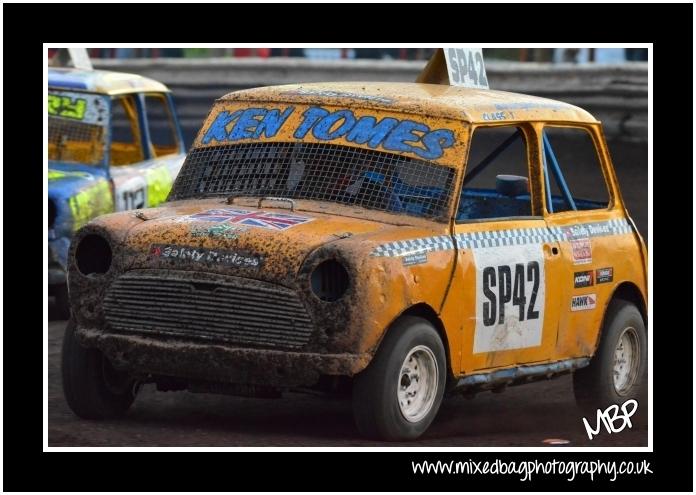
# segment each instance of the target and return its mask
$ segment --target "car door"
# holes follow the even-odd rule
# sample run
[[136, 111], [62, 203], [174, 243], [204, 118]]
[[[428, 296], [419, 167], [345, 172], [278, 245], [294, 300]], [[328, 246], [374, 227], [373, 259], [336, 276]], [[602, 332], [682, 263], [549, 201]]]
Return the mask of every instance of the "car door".
[[619, 258], [622, 252], [631, 253], [634, 245], [631, 228], [620, 207], [620, 199], [613, 188], [607, 158], [599, 152], [600, 135], [596, 126], [570, 126], [548, 125], [538, 127], [543, 149], [541, 156], [545, 186], [544, 213], [547, 224], [560, 242], [562, 268], [550, 286], [561, 302], [556, 359], [593, 355], [605, 308], [613, 293], [615, 270], [627, 264]]
[[461, 371], [465, 373], [481, 370], [546, 360], [555, 348], [557, 331], [558, 303], [547, 287], [547, 280], [559, 270], [559, 244], [547, 228], [542, 212], [540, 175], [538, 169], [535, 137], [533, 127], [521, 124], [512, 124], [474, 128], [453, 231], [457, 246], [457, 262], [445, 307], [445, 311], [458, 312], [461, 335]]

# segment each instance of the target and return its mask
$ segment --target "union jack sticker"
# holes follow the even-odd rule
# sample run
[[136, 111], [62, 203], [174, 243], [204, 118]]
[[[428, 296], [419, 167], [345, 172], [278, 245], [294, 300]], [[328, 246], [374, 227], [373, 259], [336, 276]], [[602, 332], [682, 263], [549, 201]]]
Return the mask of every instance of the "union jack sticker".
[[313, 218], [299, 215], [274, 212], [258, 211], [251, 211], [242, 209], [228, 208], [221, 209], [213, 209], [189, 216], [189, 219], [219, 223], [226, 223], [256, 227], [272, 230], [285, 230], [290, 228], [313, 220]]

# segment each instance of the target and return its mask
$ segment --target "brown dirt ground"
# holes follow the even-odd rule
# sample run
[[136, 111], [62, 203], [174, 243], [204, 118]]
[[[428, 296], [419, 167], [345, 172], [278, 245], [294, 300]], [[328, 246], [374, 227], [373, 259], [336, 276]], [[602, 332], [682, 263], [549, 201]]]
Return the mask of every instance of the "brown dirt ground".
[[[60, 372], [60, 352], [65, 321], [49, 321], [48, 446], [376, 446], [394, 446], [399, 444], [362, 440], [352, 421], [350, 400], [300, 394], [288, 394], [281, 399], [255, 399], [183, 392], [156, 392], [153, 385], [145, 386], [128, 414], [121, 420], [97, 421], [81, 420], [70, 411], [63, 396]], [[482, 393], [471, 401], [458, 396], [446, 400], [434, 422], [423, 437], [408, 446], [543, 446], [542, 441], [548, 438], [563, 438], [571, 441], [571, 446], [647, 446], [648, 430], [635, 425], [617, 434], [608, 434], [605, 430], [592, 441], [588, 440], [582, 421], [582, 413], [575, 407], [570, 376], [555, 380], [511, 388], [502, 394]]]

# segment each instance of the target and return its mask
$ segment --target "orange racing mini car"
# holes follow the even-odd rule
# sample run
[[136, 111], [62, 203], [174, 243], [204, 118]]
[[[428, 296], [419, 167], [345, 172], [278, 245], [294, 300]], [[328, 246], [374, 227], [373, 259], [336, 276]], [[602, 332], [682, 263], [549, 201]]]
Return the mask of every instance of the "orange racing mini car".
[[328, 83], [259, 88], [231, 93], [216, 101], [190, 151], [166, 203], [159, 207], [100, 216], [77, 231], [69, 252], [69, 285], [73, 314], [66, 331], [63, 352], [63, 384], [70, 408], [82, 418], [102, 418], [123, 414], [133, 402], [139, 383], [156, 383], [158, 388], [268, 396], [299, 389], [352, 392], [356, 426], [367, 436], [391, 440], [416, 439], [430, 426], [445, 394], [494, 390], [573, 372], [576, 397], [583, 406], [597, 407], [639, 396], [647, 384], [647, 312], [646, 248], [622, 201], [601, 126], [589, 113], [566, 103], [506, 92], [416, 83]]

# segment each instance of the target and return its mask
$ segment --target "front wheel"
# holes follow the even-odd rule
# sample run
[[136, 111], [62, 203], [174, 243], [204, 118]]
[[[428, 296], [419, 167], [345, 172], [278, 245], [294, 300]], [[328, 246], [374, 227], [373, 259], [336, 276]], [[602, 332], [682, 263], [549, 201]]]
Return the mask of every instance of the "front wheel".
[[76, 324], [72, 318], [68, 322], [64, 336], [62, 352], [62, 376], [64, 395], [69, 406], [76, 415], [85, 419], [102, 419], [119, 417], [123, 415], [133, 403], [137, 389], [137, 384], [129, 375], [114, 368], [109, 361], [99, 350], [83, 347], [78, 341], [75, 335]]
[[645, 411], [647, 403], [641, 409], [640, 401], [644, 399], [647, 383], [647, 333], [641, 313], [634, 304], [621, 300], [614, 300], [608, 308], [598, 350], [588, 366], [575, 372], [573, 378], [574, 391], [577, 403], [586, 413], [595, 414], [598, 409], [603, 409], [611, 405], [620, 405], [630, 399], [639, 400], [639, 410]]
[[415, 317], [403, 317], [391, 328], [369, 366], [355, 378], [353, 389], [353, 412], [358, 429], [364, 436], [393, 441], [417, 439], [429, 427], [437, 413], [443, 397], [447, 374], [445, 350], [440, 336], [428, 321]]

